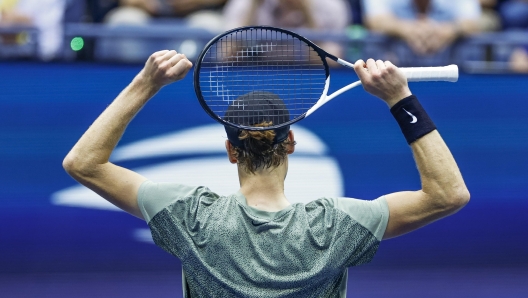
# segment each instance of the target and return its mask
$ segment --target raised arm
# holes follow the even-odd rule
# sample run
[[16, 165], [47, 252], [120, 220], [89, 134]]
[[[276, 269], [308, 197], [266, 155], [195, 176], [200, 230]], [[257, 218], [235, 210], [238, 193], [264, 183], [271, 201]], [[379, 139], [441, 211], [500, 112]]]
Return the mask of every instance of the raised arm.
[[116, 206], [133, 215], [143, 218], [137, 203], [137, 194], [140, 184], [147, 179], [132, 171], [115, 165], [109, 162], [109, 158], [113, 150], [122, 136], [128, 124], [140, 110], [163, 86], [181, 79], [186, 75], [192, 65], [183, 55], [173, 51], [161, 51], [153, 54], [146, 63], [144, 68], [95, 121], [66, 156], [63, 162], [63, 167], [75, 180], [89, 188]]
[[[389, 194], [385, 196], [389, 207], [389, 219], [387, 228], [384, 235], [384, 239], [395, 237], [410, 232], [458, 211], [469, 201], [469, 194], [455, 160], [437, 130], [434, 129], [410, 143], [421, 179], [422, 189], [417, 191], [408, 191]], [[355, 69], [361, 80], [366, 91], [382, 99], [392, 108], [404, 98], [408, 98], [411, 94], [405, 75], [390, 62], [375, 61], [370, 58], [366, 64], [360, 59], [355, 65]], [[409, 116], [409, 120], [420, 126], [427, 119], [417, 119]], [[406, 136], [409, 142], [410, 137], [408, 133]]]

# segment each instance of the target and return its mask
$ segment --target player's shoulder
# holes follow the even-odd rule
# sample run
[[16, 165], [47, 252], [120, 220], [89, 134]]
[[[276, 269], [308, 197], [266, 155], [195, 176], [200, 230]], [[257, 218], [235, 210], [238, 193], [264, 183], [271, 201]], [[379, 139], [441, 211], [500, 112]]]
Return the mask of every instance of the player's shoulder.
[[201, 197], [214, 199], [218, 199], [220, 196], [205, 186], [196, 186], [176, 183], [170, 182], [157, 182], [146, 180], [141, 185], [139, 191], [139, 195], [148, 196], [155, 196], [173, 200], [192, 199], [197, 197]]
[[310, 217], [314, 217], [319, 215], [330, 216], [338, 216], [339, 213], [343, 211], [340, 207], [339, 200], [338, 198], [330, 197], [321, 197], [310, 202], [303, 204], [296, 204], [298, 208], [303, 208], [304, 210]]
[[156, 182], [148, 180], [143, 182], [139, 189], [137, 198], [139, 207], [146, 221], [150, 221], [158, 212], [169, 206], [179, 203], [184, 205], [188, 208], [192, 208], [198, 205], [209, 205], [222, 198], [222, 197], [212, 191], [207, 187], [203, 186], [194, 186], [168, 182]]
[[339, 217], [341, 218], [345, 217], [354, 222], [356, 222], [367, 229], [380, 240], [381, 240], [387, 225], [389, 216], [389, 211], [387, 202], [384, 196], [383, 196], [373, 200], [362, 200], [358, 199], [341, 197], [329, 198], [320, 198], [311, 202], [306, 205], [306, 211], [313, 216], [311, 217], [319, 215]]
[[346, 211], [351, 208], [364, 208], [368, 206], [374, 205], [378, 205], [381, 203], [385, 202], [385, 198], [383, 196], [373, 200], [365, 200], [347, 197], [321, 197], [317, 199], [305, 204], [307, 206], [314, 208], [328, 207]]

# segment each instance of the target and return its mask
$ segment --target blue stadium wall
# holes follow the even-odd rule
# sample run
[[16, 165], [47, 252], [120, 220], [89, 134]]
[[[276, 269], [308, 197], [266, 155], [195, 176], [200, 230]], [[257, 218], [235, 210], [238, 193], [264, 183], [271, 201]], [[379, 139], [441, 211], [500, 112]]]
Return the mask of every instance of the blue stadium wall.
[[[93, 270], [177, 270], [180, 262], [148, 242], [138, 241], [130, 231], [147, 228], [145, 223], [124, 213], [91, 208], [73, 207], [53, 204], [52, 193], [77, 184], [62, 170], [61, 163], [64, 156], [93, 121], [140, 70], [140, 66], [85, 64], [44, 64], [13, 62], [0, 65], [0, 272], [21, 272]], [[472, 195], [470, 204], [457, 214], [414, 233], [382, 243], [377, 257], [370, 266], [405, 267], [430, 266], [528, 266], [528, 93], [526, 89], [528, 76], [462, 75], [458, 83], [413, 83], [411, 87], [436, 123], [457, 161]], [[364, 199], [372, 199], [390, 192], [419, 189], [420, 183], [412, 155], [386, 105], [358, 88], [335, 99], [300, 124], [320, 138], [328, 148], [327, 155], [337, 161], [343, 180], [343, 191], [346, 196]], [[191, 74], [185, 80], [164, 89], [142, 110], [129, 127], [120, 143], [124, 145], [158, 135], [215, 123], [202, 110], [194, 95]], [[332, 73], [332, 87], [342, 86], [356, 79], [355, 73], [347, 70], [337, 70]], [[120, 163], [128, 168], [165, 162], [168, 158], [155, 158]], [[169, 159], [185, 159], [191, 156], [185, 155]], [[318, 183], [325, 184], [325, 176]]]

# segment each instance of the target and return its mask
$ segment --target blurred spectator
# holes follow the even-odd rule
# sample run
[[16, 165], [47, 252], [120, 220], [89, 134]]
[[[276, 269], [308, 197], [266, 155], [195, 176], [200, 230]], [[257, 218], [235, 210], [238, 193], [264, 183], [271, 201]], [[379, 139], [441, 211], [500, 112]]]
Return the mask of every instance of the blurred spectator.
[[[60, 52], [63, 39], [63, 20], [65, 8], [66, 0], [0, 0], [0, 26], [15, 26], [19, 25], [26, 26], [35, 26], [39, 31], [38, 41], [39, 47], [39, 55], [42, 60], [50, 60], [56, 57]], [[1, 36], [3, 43], [25, 43], [24, 34], [20, 34], [15, 36]]]
[[336, 30], [342, 30], [349, 24], [350, 20], [349, 10], [347, 2], [343, 0], [327, 0], [323, 1], [313, 0], [229, 0], [224, 10], [225, 29], [251, 25], [264, 25], [291, 28], [302, 28]]
[[444, 49], [454, 42], [457, 38], [470, 35], [479, 31], [479, 19], [481, 15], [481, 9], [478, 0], [459, 0], [455, 1], [447, 0], [363, 0], [364, 22], [369, 29], [403, 39], [417, 56], [432, 55]]
[[[500, 7], [500, 12], [504, 29], [524, 29], [528, 28], [528, 0], [509, 0], [503, 2]], [[522, 73], [528, 73], [528, 47], [519, 47], [514, 49], [510, 57], [509, 65], [512, 71]]]
[[225, 3], [225, 0], [120, 0], [120, 6], [135, 6], [143, 9], [154, 16], [185, 17], [194, 12], [205, 9], [212, 9], [217, 8]]
[[519, 28], [528, 28], [528, 0], [508, 0], [501, 4], [500, 8], [500, 12], [502, 19], [504, 29]]
[[103, 22], [104, 18], [107, 13], [113, 9], [118, 6], [118, 0], [88, 0], [87, 3], [88, 17], [89, 21], [97, 23]]
[[511, 70], [514, 72], [521, 73], [528, 73], [528, 46], [526, 47], [521, 47], [514, 49], [510, 57], [509, 65]]
[[[212, 31], [220, 31], [222, 27], [222, 9], [226, 0], [119, 0], [118, 7], [108, 12], [104, 19], [105, 23], [112, 26], [148, 26], [179, 26], [183, 28], [192, 27], [201, 28]], [[96, 45], [95, 56], [104, 59], [114, 59], [127, 62], [137, 62], [142, 61], [154, 51], [162, 49], [176, 49], [180, 52], [185, 53], [189, 58], [193, 58], [199, 46], [189, 35], [189, 40], [176, 40], [169, 37], [155, 40], [144, 38], [127, 37], [113, 38], [100, 38]]]
[[[224, 9], [224, 27], [226, 30], [238, 27], [252, 25], [263, 25], [287, 28], [306, 28], [320, 30], [344, 30], [350, 22], [350, 12], [347, 1], [341, 0], [327, 0], [323, 1], [315, 0], [229, 0]], [[333, 42], [316, 42], [325, 50], [337, 56], [341, 56], [342, 48], [337, 44]]]
[[358, 25], [362, 25], [363, 23], [362, 17], [361, 0], [347, 0], [349, 4], [350, 9], [350, 13], [352, 21], [351, 23]]
[[191, 26], [200, 27], [211, 30], [218, 30], [221, 26], [221, 9], [227, 0], [119, 0], [119, 7], [110, 12], [106, 18], [106, 22], [111, 23], [142, 24], [146, 21], [152, 21], [152, 18], [160, 17], [173, 18], [179, 18], [184, 19], [187, 24]]
[[501, 23], [499, 15], [497, 11], [497, 5], [498, 0], [480, 0], [482, 12], [480, 20], [479, 25], [481, 31], [495, 31], [501, 29]]
[[510, 56], [509, 61], [509, 69], [514, 72], [517, 73], [521, 73], [528, 74], [528, 47], [517, 47], [519, 48], [515, 48]]
[[[87, 10], [88, 6], [87, 0], [65, 0], [65, 5], [63, 21], [65, 23], [76, 23], [81, 22], [92, 21], [89, 15]], [[92, 2], [94, 1], [89, 1]]]

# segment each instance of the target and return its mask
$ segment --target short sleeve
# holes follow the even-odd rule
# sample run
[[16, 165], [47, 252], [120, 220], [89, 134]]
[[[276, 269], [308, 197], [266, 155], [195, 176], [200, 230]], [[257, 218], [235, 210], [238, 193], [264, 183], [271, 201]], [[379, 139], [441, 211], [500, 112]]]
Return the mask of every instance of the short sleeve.
[[143, 182], [138, 191], [138, 204], [144, 218], [147, 223], [160, 211], [173, 203], [177, 200], [192, 195], [196, 192], [196, 187], [189, 186], [173, 183], [156, 183], [148, 180]]
[[385, 232], [388, 223], [389, 215], [389, 209], [385, 197], [381, 197], [377, 199], [370, 201], [347, 198], [340, 198], [334, 199], [334, 207], [348, 214], [353, 219], [372, 233], [378, 241], [381, 241]]
[[[356, 266], [368, 263], [374, 258], [384, 234], [388, 221], [389, 212], [387, 203], [385, 197], [380, 198], [372, 201], [366, 201], [349, 198], [323, 198], [306, 205], [312, 207], [316, 206], [322, 216], [314, 216], [324, 227], [322, 235], [325, 235], [331, 239], [332, 245], [330, 254], [334, 256], [334, 262], [337, 268]], [[315, 225], [311, 224], [312, 230]]]

